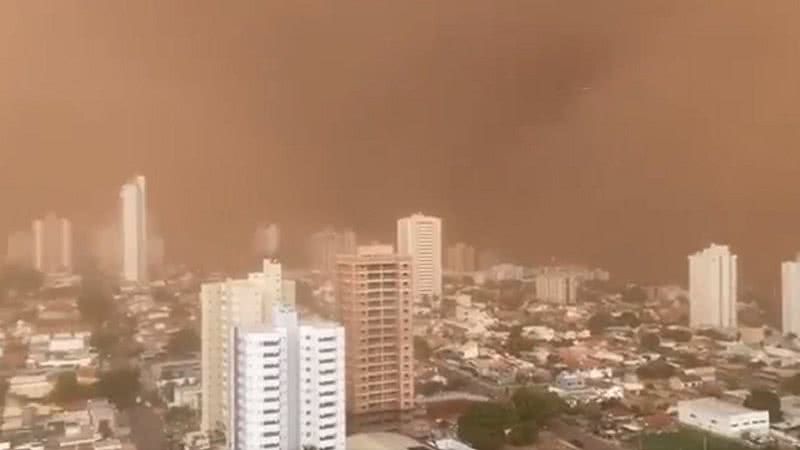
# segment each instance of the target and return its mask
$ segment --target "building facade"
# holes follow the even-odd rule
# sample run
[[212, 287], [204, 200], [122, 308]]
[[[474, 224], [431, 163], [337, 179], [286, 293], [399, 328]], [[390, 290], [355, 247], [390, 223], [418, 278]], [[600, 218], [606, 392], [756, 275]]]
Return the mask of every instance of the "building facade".
[[345, 400], [345, 343], [344, 328], [334, 324], [300, 324], [294, 308], [277, 306], [272, 315], [273, 325], [236, 326], [231, 345], [235, 354], [229, 378], [236, 381], [231, 389], [232, 406], [231, 425], [231, 448], [239, 450], [261, 450], [266, 448], [285, 450], [312, 448], [323, 450], [345, 450], [346, 415]]
[[335, 278], [337, 257], [339, 255], [351, 255], [356, 253], [357, 243], [357, 237], [355, 231], [349, 230], [337, 231], [331, 228], [327, 228], [311, 235], [308, 242], [308, 250], [311, 269], [319, 273], [326, 278]]
[[458, 274], [471, 273], [477, 271], [477, 262], [476, 251], [474, 247], [465, 243], [459, 242], [447, 248], [446, 267], [446, 271], [451, 273]]
[[713, 244], [708, 248], [689, 256], [689, 281], [690, 323], [691, 327], [711, 327], [725, 329], [732, 329], [737, 327], [737, 298], [738, 293], [737, 256], [733, 254], [727, 246]]
[[784, 334], [793, 333], [800, 336], [800, 261], [787, 261], [782, 264], [782, 331]]
[[71, 222], [54, 214], [50, 213], [45, 218], [33, 221], [32, 227], [33, 245], [33, 258], [34, 268], [45, 274], [71, 273], [73, 268], [73, 239]]
[[693, 400], [678, 402], [678, 420], [682, 423], [715, 434], [731, 438], [742, 438], [745, 434], [754, 435], [765, 435], [769, 433], [770, 425], [769, 412], [752, 410], [736, 404], [725, 402], [715, 398], [701, 398]]
[[392, 245], [359, 247], [357, 255], [339, 255], [336, 287], [340, 321], [344, 325], [346, 332], [347, 409], [354, 429], [393, 428], [401, 426], [405, 415], [414, 409], [414, 369], [412, 292], [413, 286], [411, 257], [394, 254]]
[[248, 278], [203, 284], [201, 289], [202, 325], [202, 347], [201, 356], [203, 368], [202, 375], [202, 413], [201, 424], [204, 431], [220, 431], [227, 434], [227, 428], [230, 423], [229, 408], [229, 396], [231, 387], [229, 383], [230, 356], [229, 351], [233, 328], [237, 326], [260, 325], [272, 323], [273, 306], [279, 304], [294, 305], [294, 283], [283, 279], [281, 265], [273, 261], [265, 260], [261, 272], [251, 273]]
[[397, 224], [397, 246], [398, 254], [411, 257], [413, 268], [414, 293], [415, 299], [428, 296], [442, 297], [442, 224], [441, 219], [418, 213], [406, 218], [400, 219]]
[[133, 283], [143, 283], [147, 281], [148, 257], [146, 186], [145, 176], [137, 176], [122, 186], [120, 193], [120, 200], [121, 214], [120, 218], [122, 267], [122, 280]]

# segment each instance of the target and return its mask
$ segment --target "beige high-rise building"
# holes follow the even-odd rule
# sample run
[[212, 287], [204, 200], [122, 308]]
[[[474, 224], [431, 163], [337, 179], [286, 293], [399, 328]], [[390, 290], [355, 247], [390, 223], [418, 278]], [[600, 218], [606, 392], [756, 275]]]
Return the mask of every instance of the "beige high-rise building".
[[414, 362], [413, 345], [412, 276], [411, 257], [396, 255], [391, 245], [360, 246], [356, 255], [340, 255], [337, 259], [337, 294], [340, 322], [345, 326], [346, 340], [346, 366], [347, 408], [351, 430], [395, 429], [401, 426], [407, 415], [414, 409]]
[[331, 228], [327, 228], [311, 235], [308, 242], [308, 249], [311, 268], [326, 277], [334, 277], [336, 271], [337, 255], [351, 255], [356, 253], [357, 241], [356, 233], [351, 230], [343, 230], [340, 232]]
[[283, 280], [281, 265], [275, 261], [264, 260], [262, 272], [252, 273], [245, 279], [230, 279], [220, 282], [203, 284], [201, 291], [202, 319], [202, 429], [206, 431], [218, 430], [226, 433], [230, 423], [229, 402], [232, 387], [228, 381], [230, 358], [231, 333], [235, 326], [243, 326], [271, 324], [273, 307], [277, 304], [295, 305], [294, 282]]
[[68, 273], [72, 271], [72, 227], [70, 221], [51, 213], [42, 219], [33, 221], [32, 227], [33, 239], [33, 258], [34, 268], [45, 274]]
[[440, 218], [425, 215], [418, 213], [397, 221], [397, 248], [398, 254], [411, 256], [413, 267], [414, 293], [415, 298], [430, 297], [442, 297], [442, 222]]

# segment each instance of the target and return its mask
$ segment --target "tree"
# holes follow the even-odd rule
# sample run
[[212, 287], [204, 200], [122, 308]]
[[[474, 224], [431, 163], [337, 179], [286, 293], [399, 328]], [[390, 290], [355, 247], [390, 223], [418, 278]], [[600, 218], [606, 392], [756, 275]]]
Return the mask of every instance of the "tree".
[[173, 356], [184, 356], [199, 351], [201, 348], [201, 342], [200, 338], [195, 330], [191, 328], [184, 328], [175, 333], [171, 336], [167, 346], [168, 353]]
[[608, 327], [612, 325], [613, 319], [609, 314], [604, 312], [600, 312], [593, 315], [589, 318], [588, 322], [587, 327], [593, 335], [600, 333]]
[[660, 339], [658, 335], [654, 333], [645, 333], [640, 336], [640, 343], [641, 347], [647, 350], [653, 351], [657, 350], [660, 346]]
[[97, 390], [98, 394], [106, 398], [121, 410], [128, 408], [134, 405], [139, 394], [140, 388], [139, 371], [134, 369], [119, 369], [102, 374], [97, 384]]
[[542, 390], [529, 388], [520, 388], [514, 392], [511, 399], [512, 403], [521, 422], [525, 422], [534, 421], [540, 424], [546, 423], [550, 420], [560, 415], [567, 410], [567, 405], [556, 394]]
[[115, 347], [119, 341], [119, 335], [103, 328], [97, 328], [92, 331], [89, 343], [99, 354], [103, 358], [107, 358], [111, 356]]
[[111, 317], [113, 312], [112, 291], [108, 285], [98, 278], [88, 278], [83, 281], [80, 293], [77, 300], [79, 312], [84, 320], [95, 325], [100, 325]]
[[518, 446], [527, 446], [532, 444], [537, 440], [539, 428], [535, 421], [529, 421], [527, 422], [522, 422], [517, 424], [512, 427], [508, 435], [508, 441], [511, 445]]
[[91, 389], [83, 386], [78, 383], [75, 372], [64, 372], [59, 374], [54, 387], [50, 394], [50, 400], [59, 405], [65, 405], [79, 400], [86, 399], [91, 397]]
[[771, 424], [783, 421], [780, 399], [776, 393], [762, 389], [753, 389], [744, 402], [744, 406], [751, 409], [769, 412], [770, 420]]
[[622, 300], [627, 303], [634, 303], [639, 304], [644, 303], [647, 299], [647, 295], [645, 290], [641, 287], [637, 285], [631, 285], [626, 287], [622, 294]]
[[430, 359], [432, 352], [430, 345], [427, 340], [423, 337], [419, 336], [414, 336], [413, 344], [414, 346], [414, 355], [417, 360], [421, 360], [425, 361]]
[[503, 404], [490, 402], [478, 402], [472, 404], [469, 408], [458, 420], [458, 437], [478, 450], [499, 450], [505, 445], [505, 430], [516, 422], [516, 415], [512, 409]]
[[637, 370], [637, 375], [643, 379], [666, 379], [675, 375], [676, 369], [671, 365], [663, 361], [659, 360], [658, 361], [654, 361], [639, 367]]
[[629, 311], [624, 311], [626, 312], [621, 313], [619, 317], [615, 320], [615, 324], [619, 326], [627, 326], [633, 328], [637, 328], [641, 324], [641, 320], [639, 319], [638, 315], [634, 313]]
[[784, 382], [783, 389], [786, 391], [794, 395], [800, 395], [800, 374], [796, 374]]
[[522, 326], [513, 326], [510, 331], [509, 337], [506, 344], [506, 350], [511, 354], [518, 357], [522, 352], [531, 351], [533, 348], [533, 342], [530, 340], [522, 336]]
[[21, 265], [10, 264], [3, 267], [0, 271], [0, 287], [6, 294], [10, 291], [27, 294], [39, 290], [43, 284], [44, 278], [42, 273], [32, 268]]

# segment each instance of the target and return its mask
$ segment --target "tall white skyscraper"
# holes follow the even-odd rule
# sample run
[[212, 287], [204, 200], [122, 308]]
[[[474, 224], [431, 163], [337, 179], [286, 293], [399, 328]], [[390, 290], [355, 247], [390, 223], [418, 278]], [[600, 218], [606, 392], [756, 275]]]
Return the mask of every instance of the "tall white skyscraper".
[[737, 256], [731, 253], [728, 246], [712, 244], [711, 246], [699, 252], [689, 256], [689, 286], [690, 308], [690, 325], [694, 327], [737, 328]]
[[72, 271], [72, 231], [71, 222], [64, 218], [60, 218], [51, 212], [45, 218], [33, 221], [32, 227], [33, 245], [33, 256], [34, 268], [45, 274], [68, 273]]
[[800, 260], [782, 262], [782, 331], [784, 334], [793, 333], [800, 336]]
[[413, 286], [415, 297], [430, 296], [442, 296], [442, 226], [441, 219], [423, 215], [419, 213], [406, 218], [399, 219], [397, 226], [398, 254], [412, 257]]
[[275, 306], [271, 325], [239, 325], [234, 330], [232, 347], [235, 354], [229, 378], [235, 381], [232, 390], [230, 436], [230, 448], [240, 450], [259, 450], [267, 448], [286, 450], [310, 448], [336, 450], [345, 450], [345, 347], [344, 328], [335, 324], [311, 324], [299, 323], [297, 313], [293, 307]]
[[228, 383], [230, 366], [229, 353], [235, 326], [262, 325], [272, 323], [273, 306], [279, 304], [294, 305], [294, 282], [283, 280], [281, 265], [275, 261], [264, 260], [262, 272], [252, 273], [246, 278], [236, 280], [230, 279], [220, 282], [203, 284], [201, 291], [202, 325], [202, 429], [206, 431], [220, 430], [226, 433], [231, 420], [229, 402], [232, 386]]
[[136, 176], [127, 183], [123, 185], [120, 192], [121, 210], [122, 265], [122, 278], [126, 281], [134, 283], [147, 282], [148, 257], [146, 189], [145, 176]]

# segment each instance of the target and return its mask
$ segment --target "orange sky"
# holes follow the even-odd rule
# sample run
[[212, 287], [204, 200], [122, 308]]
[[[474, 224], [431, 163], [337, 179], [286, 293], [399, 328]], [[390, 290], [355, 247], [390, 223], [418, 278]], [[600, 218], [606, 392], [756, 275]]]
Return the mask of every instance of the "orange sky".
[[444, 216], [448, 237], [506, 249], [531, 262], [554, 256], [603, 265], [624, 276], [647, 279], [685, 279], [685, 255], [711, 241], [730, 243], [740, 254], [745, 279], [775, 281], [779, 262], [800, 248], [800, 107], [800, 3], [763, 1], [454, 1], [219, 2], [215, 1], [19, 1], [0, 2], [0, 216], [0, 232], [22, 227], [33, 217], [53, 208], [87, 227], [113, 211], [118, 185], [136, 170], [148, 175], [154, 214], [160, 218], [173, 256], [210, 265], [238, 262], [256, 221], [281, 221], [290, 239], [328, 223], [353, 226], [366, 236], [389, 237], [397, 216], [419, 210]]

